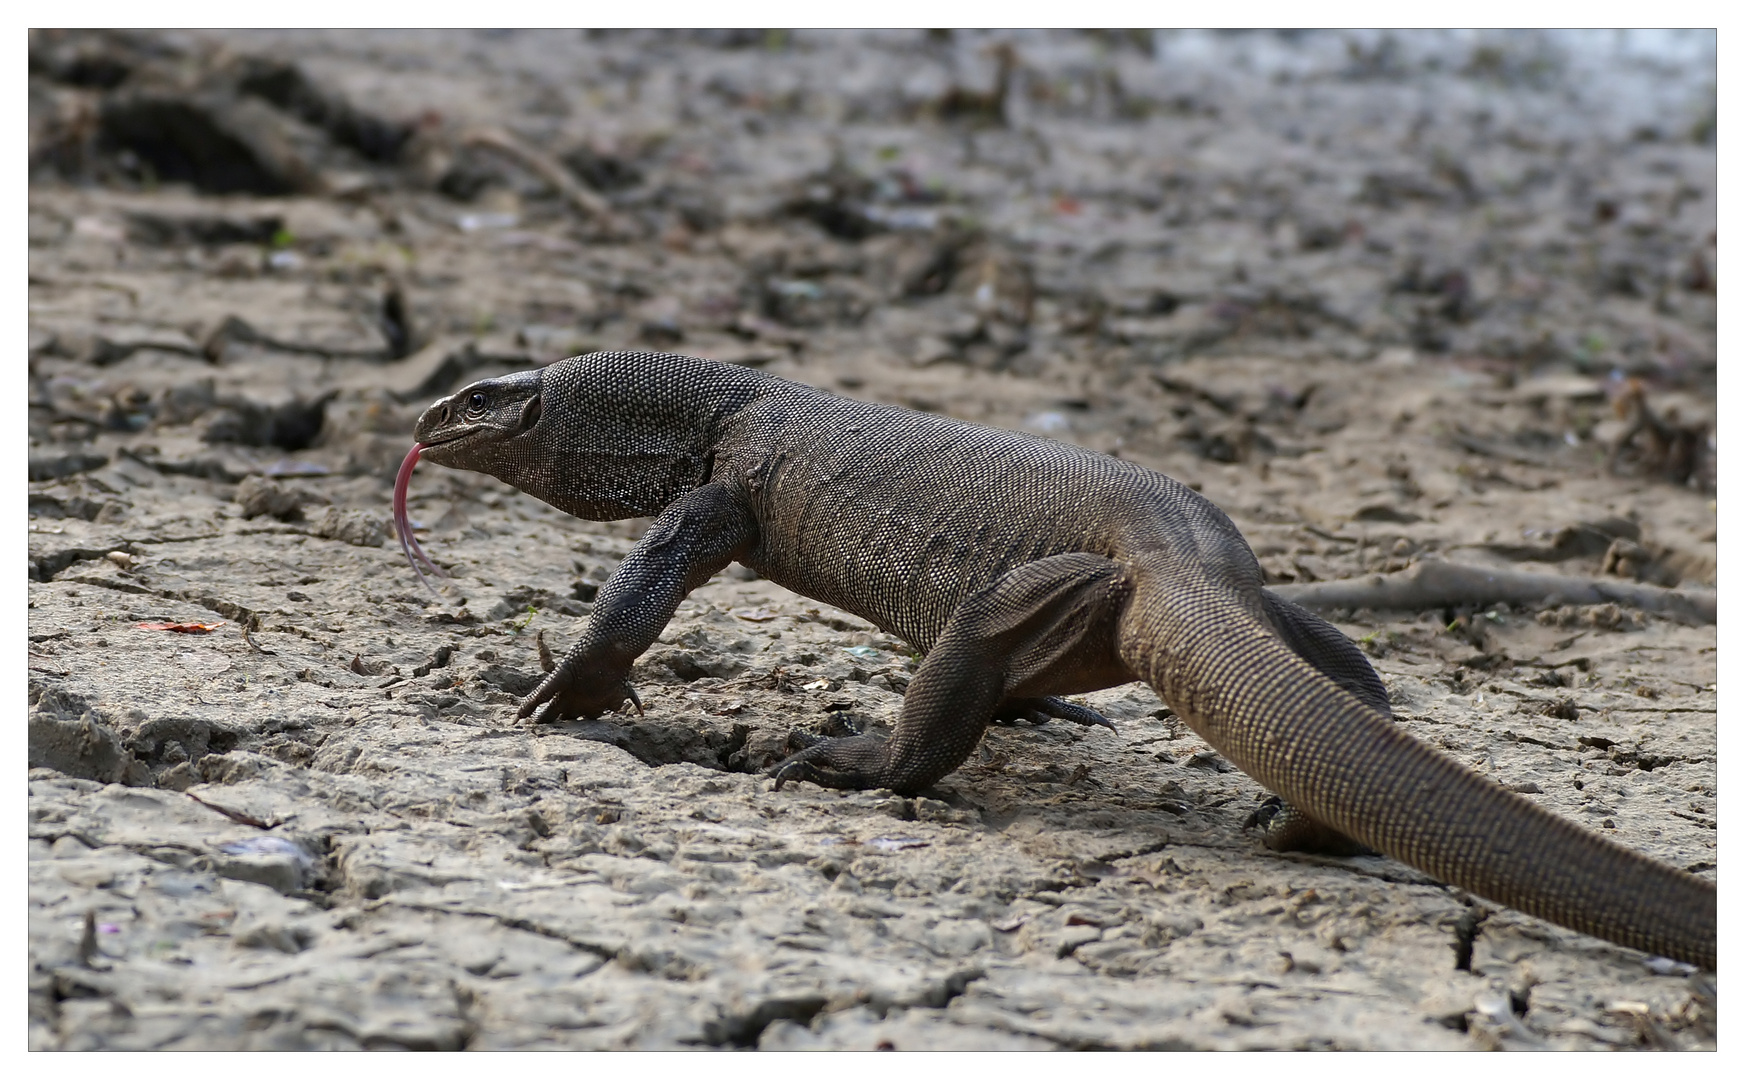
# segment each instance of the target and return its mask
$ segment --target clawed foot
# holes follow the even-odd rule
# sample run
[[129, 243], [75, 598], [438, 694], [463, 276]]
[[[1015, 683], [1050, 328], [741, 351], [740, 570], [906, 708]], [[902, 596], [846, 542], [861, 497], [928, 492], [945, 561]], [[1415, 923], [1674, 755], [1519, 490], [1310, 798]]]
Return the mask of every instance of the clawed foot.
[[1057, 697], [1041, 697], [1008, 700], [995, 715], [993, 722], [1009, 726], [1021, 719], [1036, 725], [1046, 724], [1055, 718], [1086, 726], [1099, 726], [1114, 730], [1115, 726], [1111, 720], [1090, 708], [1072, 703]]
[[771, 768], [766, 774], [774, 779], [777, 792], [789, 781], [807, 780], [824, 787], [855, 790], [889, 786], [881, 777], [887, 758], [887, 748], [883, 739], [862, 735], [839, 738], [827, 738], [794, 730], [789, 736], [789, 748], [799, 750]]
[[1272, 851], [1297, 852], [1337, 856], [1376, 855], [1375, 850], [1311, 818], [1292, 807], [1276, 795], [1270, 795], [1243, 821], [1243, 829], [1257, 828], [1261, 830], [1263, 843]]
[[535, 724], [552, 723], [576, 718], [593, 719], [606, 712], [617, 710], [628, 700], [639, 716], [644, 714], [643, 706], [634, 688], [627, 679], [617, 676], [606, 676], [594, 670], [578, 676], [576, 668], [566, 664], [551, 672], [521, 704], [517, 715], [524, 720], [532, 716]]

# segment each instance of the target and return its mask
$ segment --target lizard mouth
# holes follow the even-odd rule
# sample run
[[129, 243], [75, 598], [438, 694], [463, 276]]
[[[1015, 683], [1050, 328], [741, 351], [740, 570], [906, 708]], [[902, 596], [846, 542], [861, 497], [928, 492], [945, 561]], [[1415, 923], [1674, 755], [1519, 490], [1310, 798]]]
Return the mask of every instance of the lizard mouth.
[[[394, 487], [392, 515], [396, 533], [404, 554], [422, 584], [434, 593], [436, 589], [427, 575], [439, 577], [447, 576], [426, 554], [414, 535], [407, 506], [410, 478], [417, 463], [425, 451], [462, 441], [481, 429], [463, 429], [447, 435], [416, 441], [399, 468]], [[543, 410], [542, 399], [536, 392], [524, 403], [510, 437], [526, 434], [541, 418]], [[421, 418], [418, 427], [422, 428], [430, 413], [440, 409], [437, 426], [448, 425], [452, 415], [452, 399], [442, 399]]]
[[397, 474], [393, 497], [393, 521], [402, 549], [420, 582], [435, 594], [436, 590], [426, 575], [425, 570], [437, 577], [447, 576], [428, 557], [414, 536], [407, 507], [407, 497], [412, 473], [423, 451], [433, 444], [418, 442], [411, 449], [403, 461]]

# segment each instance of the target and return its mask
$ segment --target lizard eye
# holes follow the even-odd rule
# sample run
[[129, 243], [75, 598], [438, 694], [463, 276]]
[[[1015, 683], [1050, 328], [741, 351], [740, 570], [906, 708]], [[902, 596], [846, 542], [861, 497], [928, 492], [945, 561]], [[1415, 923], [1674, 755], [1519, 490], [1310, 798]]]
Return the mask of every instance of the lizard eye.
[[486, 395], [481, 392], [476, 392], [469, 397], [468, 401], [469, 409], [476, 412], [481, 412], [485, 409], [486, 403]]

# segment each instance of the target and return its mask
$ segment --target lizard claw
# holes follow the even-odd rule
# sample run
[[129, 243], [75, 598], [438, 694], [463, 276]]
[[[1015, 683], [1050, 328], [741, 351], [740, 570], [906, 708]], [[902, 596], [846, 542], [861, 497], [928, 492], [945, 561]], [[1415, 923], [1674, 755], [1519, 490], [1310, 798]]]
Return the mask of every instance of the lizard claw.
[[815, 779], [815, 770], [803, 752], [828, 741], [825, 737], [798, 729], [792, 729], [787, 738], [787, 746], [791, 755], [768, 770], [767, 774], [775, 780], [773, 791], [780, 791], [788, 781]]
[[810, 778], [811, 768], [807, 762], [790, 760], [773, 768], [769, 774], [774, 778], [774, 785], [773, 790], [779, 792], [789, 780], [801, 780]]
[[1285, 852], [1300, 852], [1336, 856], [1371, 855], [1378, 854], [1374, 849], [1310, 818], [1293, 807], [1276, 795], [1269, 795], [1243, 822], [1242, 829], [1259, 828], [1263, 844], [1271, 850]]
[[1035, 725], [1047, 724], [1051, 719], [1059, 719], [1086, 726], [1099, 726], [1115, 731], [1115, 724], [1106, 717], [1092, 709], [1054, 696], [1011, 700], [994, 716], [994, 722], [1009, 726], [1021, 718]]
[[1274, 794], [1269, 794], [1246, 816], [1240, 827], [1245, 831], [1250, 829], [1259, 828], [1264, 836], [1273, 819], [1285, 809], [1285, 804], [1281, 798]]
[[821, 787], [843, 789], [855, 789], [866, 786], [857, 782], [857, 777], [825, 768], [796, 756], [774, 766], [766, 773], [775, 780], [773, 790], [778, 792], [790, 781], [809, 781]]
[[789, 748], [804, 747], [765, 773], [776, 780], [775, 790], [779, 791], [789, 780], [809, 780], [823, 787], [853, 790], [889, 786], [884, 777], [889, 748], [883, 739], [862, 735], [839, 738], [822, 737], [794, 730], [789, 736]]
[[1110, 719], [1091, 708], [1055, 697], [1039, 698], [1037, 709], [1047, 716], [1086, 726], [1100, 726], [1113, 731], [1116, 727]]
[[645, 715], [644, 707], [637, 692], [627, 679], [577, 678], [573, 666], [563, 665], [552, 672], [524, 699], [518, 710], [518, 717], [525, 720], [539, 713], [534, 723], [551, 723], [579, 717], [592, 720], [604, 713], [617, 710], [628, 701], [634, 706], [638, 715]]

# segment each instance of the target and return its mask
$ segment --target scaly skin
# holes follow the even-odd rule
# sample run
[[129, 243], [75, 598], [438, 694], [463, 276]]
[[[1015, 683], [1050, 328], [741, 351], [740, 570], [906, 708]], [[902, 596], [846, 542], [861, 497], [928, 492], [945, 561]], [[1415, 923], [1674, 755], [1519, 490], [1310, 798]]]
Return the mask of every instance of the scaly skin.
[[839, 397], [760, 373], [688, 357], [616, 353], [576, 357], [539, 370], [478, 382], [432, 405], [417, 423], [415, 452], [439, 464], [488, 473], [566, 512], [596, 521], [648, 515], [657, 519], [599, 593], [581, 640], [520, 707], [541, 722], [599, 715], [632, 697], [627, 675], [688, 593], [735, 560], [791, 590], [851, 611], [924, 652], [892, 736], [819, 739], [771, 770], [777, 780], [914, 793], [959, 767], [997, 714], [1042, 714], [1096, 722], [1053, 698], [1143, 679], [1211, 746], [1290, 804], [1267, 833], [1269, 846], [1352, 851], [1364, 844], [1476, 894], [1601, 938], [1713, 969], [1716, 963], [1716, 886], [1604, 839], [1481, 777], [1392, 724], [1384, 688], [1360, 651], [1322, 619], [1265, 591], [1254, 556], [1228, 517], [1196, 492], [1155, 471], [1046, 439]]

